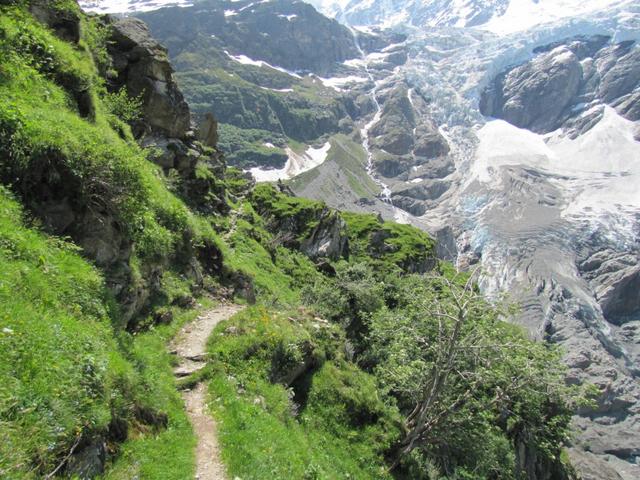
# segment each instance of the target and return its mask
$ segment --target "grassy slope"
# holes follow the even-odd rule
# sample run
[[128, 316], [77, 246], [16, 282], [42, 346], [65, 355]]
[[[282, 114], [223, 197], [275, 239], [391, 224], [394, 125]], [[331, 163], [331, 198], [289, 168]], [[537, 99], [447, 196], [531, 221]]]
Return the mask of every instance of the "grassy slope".
[[362, 146], [343, 134], [331, 136], [331, 146], [326, 161], [320, 166], [302, 174], [288, 182], [297, 194], [312, 198], [322, 198], [332, 204], [343, 202], [348, 196], [352, 196], [352, 204], [361, 198], [372, 199], [380, 193], [380, 189], [366, 172], [366, 156]]
[[93, 430], [105, 428], [110, 419], [110, 397], [116, 396], [116, 404], [124, 399], [116, 384], [129, 381], [130, 368], [119, 353], [111, 328], [103, 282], [98, 272], [79, 257], [73, 246], [23, 226], [21, 209], [3, 188], [0, 193], [0, 270], [3, 276], [0, 285], [0, 302], [2, 309], [0, 320], [0, 438], [0, 473], [13, 478], [30, 478], [40, 472], [53, 470], [55, 458], [69, 449], [79, 434], [88, 426]]
[[[32, 223], [25, 224], [20, 206], [5, 189], [0, 190], [0, 360], [0, 476], [7, 478], [36, 478], [52, 471], [81, 436], [81, 446], [96, 436], [110, 439], [109, 425], [113, 418], [130, 422], [130, 439], [109, 478], [131, 478], [132, 468], [144, 478], [184, 479], [184, 472], [193, 471], [193, 436], [170, 371], [170, 359], [163, 348], [170, 331], [165, 329], [132, 336], [117, 329], [120, 322], [117, 308], [106, 292], [101, 274], [79, 255], [80, 251], [71, 244], [44, 234]], [[70, 172], [72, 194], [88, 204], [97, 194], [114, 216], [131, 229], [126, 233], [137, 245], [137, 257], [132, 260], [132, 268], [172, 257], [180, 246], [185, 232], [197, 242], [202, 232], [213, 236], [211, 227], [196, 217], [166, 188], [157, 168], [146, 160], [145, 155], [132, 140], [126, 126], [110, 113], [101, 99], [102, 91], [87, 41], [95, 26], [88, 22], [83, 25], [86, 36], [77, 48], [57, 38], [19, 7], [3, 7], [0, 16], [0, 103], [1, 169], [4, 180], [28, 178], [31, 171], [39, 167]], [[95, 111], [87, 118], [80, 118], [71, 90], [79, 86], [88, 90]], [[142, 422], [134, 413], [140, 407], [168, 415], [168, 428], [164, 430]], [[189, 288], [177, 275], [166, 275], [164, 280], [167, 299]], [[56, 7], [78, 11], [75, 2], [57, 2]], [[172, 307], [176, 318], [181, 318], [178, 310]]]
[[[302, 312], [276, 313], [263, 308], [253, 308], [219, 326], [210, 340], [209, 350], [214, 362], [215, 372], [210, 385], [214, 413], [218, 419], [224, 460], [232, 477], [237, 476], [245, 480], [275, 478], [316, 479], [323, 478], [383, 479], [389, 477], [384, 468], [383, 452], [388, 448], [394, 432], [392, 422], [396, 415], [378, 399], [374, 379], [346, 361], [342, 352], [343, 333], [336, 326], [316, 321], [312, 315]], [[292, 402], [292, 390], [281, 384], [273, 383], [271, 376], [275, 365], [297, 364], [304, 349], [311, 349], [317, 365], [308, 393], [308, 399], [304, 409], [297, 411]], [[372, 418], [381, 417], [381, 421], [359, 422], [358, 418]]]

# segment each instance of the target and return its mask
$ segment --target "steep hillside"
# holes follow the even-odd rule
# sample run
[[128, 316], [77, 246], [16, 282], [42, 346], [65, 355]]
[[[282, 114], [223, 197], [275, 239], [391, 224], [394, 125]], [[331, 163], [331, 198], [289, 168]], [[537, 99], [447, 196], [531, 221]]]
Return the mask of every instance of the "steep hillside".
[[[323, 8], [352, 30], [357, 56], [335, 64], [332, 80], [358, 108], [348, 111], [353, 126], [330, 139], [328, 154], [290, 182], [295, 191], [342, 208], [374, 212], [422, 227], [440, 238], [439, 252], [465, 269], [482, 264], [481, 286], [486, 295], [498, 297], [507, 292], [523, 306], [517, 320], [533, 337], [559, 343], [565, 350], [569, 383], [595, 383], [601, 392], [595, 408], [584, 408], [574, 421], [578, 431], [574, 451], [587, 477], [595, 470], [606, 478], [637, 478], [638, 437], [635, 427], [640, 399], [637, 387], [637, 301], [633, 294], [638, 256], [637, 137], [637, 48], [639, 13], [637, 2], [604, 0], [574, 1], [518, 1], [322, 2]], [[290, 15], [282, 1], [267, 9], [283, 36], [289, 23], [276, 21]], [[305, 169], [283, 168], [259, 179], [285, 178]], [[266, 59], [258, 49], [249, 58]], [[237, 21], [230, 11], [226, 23]]]
[[[246, 168], [262, 166], [282, 168], [287, 160], [287, 153], [296, 147], [289, 140], [308, 143], [317, 142], [321, 137], [350, 129], [349, 105], [336, 90], [324, 85], [320, 77], [325, 76], [340, 62], [357, 55], [353, 40], [347, 29], [317, 13], [313, 8], [303, 3], [285, 1], [264, 3], [236, 2], [232, 5], [219, 1], [206, 1], [192, 8], [165, 9], [140, 16], [168, 47], [178, 72], [177, 79], [183, 87], [195, 112], [200, 113], [214, 109], [220, 125], [221, 143], [231, 163]], [[318, 76], [307, 76], [310, 71]]]
[[[583, 399], [577, 389], [564, 385], [559, 353], [544, 344], [531, 342], [522, 330], [503, 321], [512, 311], [481, 299], [473, 278], [436, 259], [437, 243], [423, 231], [369, 214], [340, 212], [319, 201], [294, 197], [285, 185], [254, 185], [252, 177], [227, 166], [217, 147], [217, 124], [209, 115], [194, 123], [163, 48], [137, 18], [86, 17], [72, 1], [17, 0], [0, 3], [0, 378], [0, 477], [17, 478], [183, 479], [193, 477], [195, 437], [178, 390], [208, 382], [213, 415], [220, 421], [222, 455], [231, 478], [430, 478], [437, 474], [454, 478], [569, 478], [572, 472], [564, 454], [571, 412]], [[200, 312], [229, 299], [254, 305], [221, 325], [210, 338], [205, 367], [176, 381], [171, 368], [179, 361], [168, 352], [168, 342], [181, 327]]]

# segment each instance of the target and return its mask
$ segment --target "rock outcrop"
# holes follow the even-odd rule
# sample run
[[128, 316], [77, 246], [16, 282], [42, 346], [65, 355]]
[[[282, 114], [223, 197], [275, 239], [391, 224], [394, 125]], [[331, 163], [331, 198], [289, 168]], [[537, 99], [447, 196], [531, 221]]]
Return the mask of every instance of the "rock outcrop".
[[598, 302], [606, 319], [617, 326], [634, 319], [640, 312], [640, 265], [638, 257], [632, 254], [621, 254], [608, 250], [603, 250], [592, 255], [581, 264], [580, 268], [584, 278], [588, 279], [594, 288]]
[[301, 242], [300, 250], [312, 259], [323, 258], [328, 258], [332, 260], [337, 260], [348, 256], [349, 247], [346, 231], [346, 224], [337, 211], [325, 210], [322, 213], [317, 225], [308, 237]]
[[75, 12], [69, 9], [59, 9], [51, 8], [50, 1], [46, 0], [32, 0], [29, 4], [29, 9], [32, 15], [40, 22], [46, 25], [54, 31], [57, 36], [63, 40], [76, 44], [80, 41], [80, 16]]
[[138, 136], [144, 133], [159, 133], [175, 138], [183, 138], [189, 130], [191, 121], [189, 108], [172, 76], [173, 70], [169, 62], [166, 49], [153, 39], [146, 25], [139, 19], [128, 17], [114, 20], [112, 24], [109, 52], [113, 60], [113, 66], [118, 76], [111, 81], [112, 85], [125, 87], [130, 97], [142, 99], [145, 126], [150, 127], [151, 132], [138, 132]]
[[511, 70], [494, 84], [495, 94], [484, 94], [481, 112], [486, 115], [501, 118], [516, 126], [529, 129], [535, 132], [547, 132], [553, 130], [563, 112], [575, 99], [583, 80], [583, 72], [578, 57], [566, 47], [559, 47], [550, 52], [539, 56], [531, 62]]
[[481, 96], [480, 109], [484, 115], [503, 119], [516, 126], [529, 129], [537, 133], [548, 133], [562, 126], [569, 127], [575, 136], [591, 128], [602, 117], [602, 110], [594, 107], [604, 104], [614, 107], [620, 114], [633, 121], [640, 120], [640, 47], [634, 41], [626, 41], [614, 44], [609, 43], [609, 37], [596, 35], [591, 37], [576, 37], [536, 49], [537, 56], [529, 62], [506, 71], [497, 77]]
[[134, 123], [133, 129], [141, 144], [153, 152], [151, 158], [168, 173], [173, 169], [178, 172], [183, 181], [180, 186], [182, 195], [196, 209], [208, 212], [226, 212], [228, 208], [225, 201], [224, 184], [218, 180], [224, 176], [225, 163], [223, 157], [217, 150], [217, 122], [211, 113], [205, 114], [197, 130], [193, 132], [189, 107], [173, 77], [173, 70], [167, 55], [167, 50], [152, 37], [146, 25], [141, 20], [131, 17], [111, 20], [111, 35], [109, 41], [109, 53], [117, 75], [109, 79], [110, 90], [118, 91], [124, 87], [131, 98], [141, 98], [142, 118]]

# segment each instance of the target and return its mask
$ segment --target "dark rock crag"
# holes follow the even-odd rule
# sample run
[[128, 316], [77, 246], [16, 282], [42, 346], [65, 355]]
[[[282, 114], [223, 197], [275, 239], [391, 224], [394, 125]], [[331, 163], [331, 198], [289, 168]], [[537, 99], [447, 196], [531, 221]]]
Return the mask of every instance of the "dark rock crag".
[[574, 38], [536, 49], [537, 56], [529, 62], [506, 71], [497, 77], [483, 93], [480, 104], [481, 114], [503, 119], [520, 128], [526, 128], [538, 133], [547, 133], [562, 127], [569, 127], [574, 137], [589, 129], [601, 118], [603, 108], [592, 108], [604, 105], [610, 105], [626, 118], [633, 121], [640, 120], [640, 46], [631, 40], [614, 44], [605, 36]]

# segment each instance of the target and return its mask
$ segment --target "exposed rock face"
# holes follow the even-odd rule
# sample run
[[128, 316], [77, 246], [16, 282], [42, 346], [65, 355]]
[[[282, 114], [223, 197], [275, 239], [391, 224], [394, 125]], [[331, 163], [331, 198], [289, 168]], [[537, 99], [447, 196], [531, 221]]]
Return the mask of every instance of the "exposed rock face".
[[209, 147], [216, 147], [218, 142], [218, 123], [215, 119], [211, 113], [207, 113], [204, 118], [199, 127], [198, 132], [198, 139], [205, 145]]
[[371, 129], [370, 134], [373, 135], [372, 146], [392, 154], [399, 155], [408, 154], [412, 150], [414, 143], [412, 131], [416, 124], [415, 114], [408, 96], [408, 90], [406, 86], [401, 84], [393, 89], [386, 97], [383, 104], [381, 118]]
[[77, 478], [81, 480], [90, 480], [104, 473], [105, 462], [107, 455], [107, 451], [105, 443], [103, 439], [100, 438], [85, 447], [79, 452], [71, 456], [65, 470], [67, 475], [73, 478]]
[[45, 24], [55, 32], [57, 36], [66, 41], [77, 44], [80, 39], [80, 19], [77, 14], [67, 9], [57, 9], [51, 8], [49, 0], [32, 0], [29, 4], [29, 9], [33, 16], [40, 22]]
[[450, 150], [449, 145], [433, 123], [425, 120], [416, 129], [415, 134], [415, 146], [413, 152], [414, 155], [418, 157], [423, 157], [427, 159], [431, 159], [444, 156], [448, 154]]
[[142, 97], [145, 120], [152, 130], [176, 138], [183, 138], [190, 127], [190, 115], [189, 108], [172, 77], [173, 70], [169, 62], [166, 49], [152, 38], [146, 25], [138, 19], [129, 17], [115, 20], [112, 25], [112, 41], [109, 51], [113, 59], [113, 65], [118, 75], [115, 84], [125, 86], [130, 97]]
[[302, 241], [300, 248], [302, 252], [313, 259], [320, 258], [328, 258], [335, 260], [348, 256], [349, 249], [346, 228], [346, 224], [337, 211], [325, 210], [322, 215], [317, 226], [313, 230], [309, 237]]
[[351, 33], [346, 27], [320, 14], [311, 6], [305, 3], [282, 0], [255, 3], [247, 0], [241, 0], [232, 4], [218, 0], [198, 1], [197, 7], [159, 11], [139, 15], [151, 24], [155, 35], [162, 39], [167, 39], [167, 44], [175, 56], [181, 51], [185, 44], [194, 40], [198, 35], [209, 36], [214, 35], [232, 54], [241, 53], [255, 60], [263, 60], [273, 65], [296, 71], [301, 70], [324, 74], [332, 70], [336, 63], [359, 56]]
[[640, 48], [633, 40], [610, 45], [608, 36], [579, 37], [536, 49], [537, 57], [526, 63], [505, 72], [496, 78], [489, 88], [483, 93], [480, 105], [481, 112], [485, 115], [503, 119], [516, 126], [529, 129], [538, 133], [547, 133], [563, 126], [571, 127], [574, 136], [591, 128], [602, 117], [602, 110], [593, 110], [599, 103], [613, 106], [620, 114], [633, 121], [640, 119]]
[[218, 180], [224, 176], [225, 162], [217, 148], [217, 122], [211, 113], [205, 114], [195, 136], [191, 129], [190, 110], [173, 77], [173, 70], [167, 55], [167, 50], [152, 37], [146, 25], [139, 19], [128, 17], [112, 20], [109, 52], [118, 77], [110, 79], [110, 86], [114, 91], [124, 87], [132, 98], [140, 96], [142, 102], [143, 118], [134, 125], [134, 130], [144, 147], [152, 148], [155, 153], [151, 158], [167, 172], [175, 169], [183, 180], [181, 187], [183, 197], [188, 200], [193, 208], [208, 212], [224, 212], [228, 210], [224, 197], [224, 184]]
[[529, 129], [536, 132], [544, 132], [553, 130], [561, 114], [574, 99], [583, 80], [583, 74], [578, 57], [565, 47], [560, 47], [538, 57], [531, 62], [516, 68], [497, 81], [495, 86], [496, 94], [483, 96], [484, 103], [481, 108], [482, 114], [501, 118], [519, 127]]
[[572, 464], [576, 466], [576, 472], [581, 480], [624, 480], [614, 468], [607, 465], [597, 458], [594, 454], [573, 448], [569, 450], [569, 454]]
[[[382, 93], [379, 100], [382, 104], [380, 119], [369, 131], [371, 147], [377, 150], [374, 162], [376, 171], [388, 178], [396, 177], [408, 173], [411, 169], [432, 163], [438, 163], [431, 161], [446, 156], [450, 150], [446, 140], [440, 133], [429, 117], [416, 110], [415, 104], [411, 97], [416, 94], [411, 92], [405, 84], [401, 83]], [[425, 175], [439, 177], [443, 172], [436, 175]]]
[[595, 291], [598, 302], [606, 319], [613, 324], [619, 325], [631, 320], [640, 313], [640, 266], [638, 258], [632, 254], [620, 254], [610, 250], [605, 250], [596, 253], [591, 256], [580, 265], [583, 276], [589, 280]]

